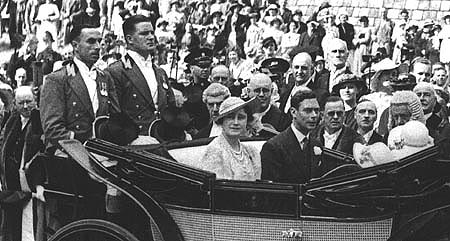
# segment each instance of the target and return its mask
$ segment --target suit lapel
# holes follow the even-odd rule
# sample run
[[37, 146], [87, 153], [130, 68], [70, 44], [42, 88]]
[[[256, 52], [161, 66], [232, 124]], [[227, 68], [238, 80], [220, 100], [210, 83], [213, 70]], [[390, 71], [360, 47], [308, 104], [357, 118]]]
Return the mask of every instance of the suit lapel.
[[81, 75], [79, 71], [76, 71], [76, 72], [75, 76], [68, 76], [69, 80], [68, 81], [70, 86], [80, 101], [89, 112], [89, 114], [93, 117], [95, 117], [89, 93], [87, 88]]
[[164, 106], [166, 103], [167, 99], [165, 94], [168, 90], [168, 86], [164, 79], [164, 76], [161, 74], [159, 74], [159, 70], [154, 67], [156, 66], [153, 66], [153, 68], [155, 75], [157, 83], [158, 97], [158, 105], [160, 106]]
[[302, 176], [306, 177], [307, 173], [306, 169], [307, 165], [307, 161], [305, 158], [305, 152], [300, 148], [300, 144], [295, 135], [291, 127], [289, 127], [288, 135], [290, 140], [292, 140], [287, 142], [288, 144], [287, 149], [291, 151], [290, 152], [292, 156], [292, 160], [294, 161], [294, 164], [299, 171], [303, 173]]
[[136, 89], [143, 97], [148, 103], [153, 103], [153, 99], [151, 97], [151, 93], [149, 87], [145, 78], [141, 71], [137, 65], [130, 56], [126, 55], [125, 58], [129, 61], [131, 62], [132, 67], [130, 68], [125, 68], [125, 73], [128, 78], [131, 82], [136, 88]]

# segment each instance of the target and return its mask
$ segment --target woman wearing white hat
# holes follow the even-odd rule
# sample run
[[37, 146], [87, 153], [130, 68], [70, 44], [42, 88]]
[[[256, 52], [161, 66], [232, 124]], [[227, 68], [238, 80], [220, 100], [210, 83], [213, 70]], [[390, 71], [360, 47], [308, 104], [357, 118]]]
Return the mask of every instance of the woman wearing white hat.
[[198, 168], [209, 171], [214, 172], [218, 179], [246, 180], [253, 181], [261, 178], [261, 163], [259, 151], [254, 147], [241, 143], [240, 139], [247, 131], [247, 124], [253, 120], [249, 105], [253, 100], [246, 102], [237, 97], [228, 97], [221, 105], [219, 109], [219, 114], [215, 121], [222, 126], [222, 133], [217, 137], [207, 146], [206, 151]]

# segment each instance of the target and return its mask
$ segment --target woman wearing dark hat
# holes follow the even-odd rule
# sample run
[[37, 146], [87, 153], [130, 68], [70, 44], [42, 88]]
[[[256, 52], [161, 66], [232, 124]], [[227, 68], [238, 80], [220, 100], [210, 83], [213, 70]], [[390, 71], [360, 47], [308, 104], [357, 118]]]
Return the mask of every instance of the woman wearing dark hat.
[[218, 179], [246, 180], [253, 181], [260, 179], [261, 173], [261, 163], [259, 151], [254, 147], [241, 143], [240, 139], [247, 131], [247, 124], [251, 122], [253, 118], [249, 107], [250, 101], [246, 102], [237, 97], [229, 97], [221, 104], [216, 122], [222, 126], [222, 134], [215, 138], [207, 147], [199, 168], [215, 173]]
[[333, 88], [333, 94], [340, 96], [344, 102], [345, 113], [344, 120], [344, 125], [353, 129], [357, 131], [357, 125], [356, 120], [354, 117], [354, 112], [358, 102], [359, 98], [367, 92], [367, 87], [364, 81], [352, 74], [345, 74], [341, 76], [341, 77], [338, 83]]

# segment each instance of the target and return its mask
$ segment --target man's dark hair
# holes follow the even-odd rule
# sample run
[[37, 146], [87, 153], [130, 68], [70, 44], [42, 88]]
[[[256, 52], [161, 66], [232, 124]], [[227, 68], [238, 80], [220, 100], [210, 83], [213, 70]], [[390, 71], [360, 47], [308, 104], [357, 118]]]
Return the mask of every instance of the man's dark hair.
[[307, 99], [317, 99], [315, 93], [308, 89], [303, 89], [305, 90], [300, 90], [295, 93], [291, 98], [291, 107], [295, 108], [297, 111], [299, 107], [301, 102]]
[[[128, 18], [124, 21], [122, 25], [123, 33], [125, 37], [130, 34], [132, 34], [136, 31], [136, 27], [135, 27], [138, 23], [145, 22], [151, 22], [150, 18], [146, 17], [142, 15], [135, 15]], [[125, 39], [126, 41], [126, 38]]]
[[77, 39], [80, 35], [83, 29], [88, 28], [98, 28], [97, 26], [85, 24], [81, 24], [83, 25], [75, 25], [72, 29], [69, 34], [69, 39], [68, 37], [69, 43]]
[[337, 102], [341, 102], [344, 106], [344, 102], [342, 98], [338, 96], [336, 96], [332, 95], [334, 96], [330, 96], [325, 100], [324, 104], [324, 108], [326, 104], [328, 103]]

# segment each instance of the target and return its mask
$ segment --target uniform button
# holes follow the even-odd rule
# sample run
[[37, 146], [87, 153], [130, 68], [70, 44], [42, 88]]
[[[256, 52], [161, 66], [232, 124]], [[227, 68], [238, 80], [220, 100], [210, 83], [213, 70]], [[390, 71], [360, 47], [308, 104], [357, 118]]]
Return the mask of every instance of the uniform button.
[[142, 129], [144, 127], [141, 125], [139, 125], [139, 129]]
[[76, 106], [77, 102], [73, 102], [72, 105], [75, 106]]
[[109, 104], [111, 104], [111, 101], [109, 100], [106, 102]]
[[76, 112], [75, 117], [78, 118], [79, 116], [78, 112], [77, 114]]
[[81, 128], [79, 127], [81, 126], [77, 125], [74, 127], [79, 130]]
[[133, 98], [137, 98], [137, 94], [133, 93], [135, 94], [132, 94]]
[[142, 116], [140, 115], [139, 114], [138, 119], [142, 119]]
[[141, 106], [137, 104], [136, 107], [137, 108], [139, 108]]

